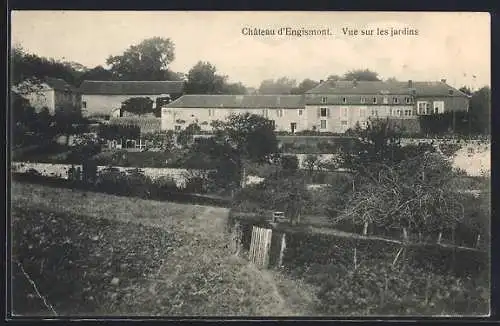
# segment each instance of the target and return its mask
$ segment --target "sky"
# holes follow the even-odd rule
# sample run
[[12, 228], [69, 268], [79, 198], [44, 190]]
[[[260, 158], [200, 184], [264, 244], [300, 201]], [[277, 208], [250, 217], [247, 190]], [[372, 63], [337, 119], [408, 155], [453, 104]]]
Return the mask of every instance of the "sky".
[[[399, 80], [434, 81], [445, 79], [453, 86], [458, 87], [465, 85], [476, 89], [491, 83], [490, 13], [440, 12], [256, 12], [124, 11], [12, 11], [11, 16], [11, 42], [22, 46], [26, 51], [45, 57], [77, 62], [91, 68], [105, 63], [107, 56], [121, 54], [130, 46], [148, 38], [157, 36], [171, 39], [175, 45], [175, 59], [170, 66], [173, 71], [186, 73], [199, 61], [207, 61], [216, 66], [218, 73], [227, 75], [231, 82], [241, 82], [247, 86], [257, 88], [263, 79], [275, 79], [285, 76], [300, 81], [306, 78], [321, 80], [332, 74], [341, 75], [352, 69], [368, 69], [378, 72], [381, 78], [395, 77]], [[278, 35], [278, 29], [285, 27], [296, 29], [329, 29], [331, 35], [312, 35], [302, 36]], [[417, 31], [418, 35], [377, 35], [377, 28], [391, 30]], [[274, 30], [275, 35], [244, 35], [243, 28]], [[345, 36], [343, 32], [346, 28], [358, 30], [358, 35]], [[361, 35], [362, 31], [373, 31], [373, 35]]]

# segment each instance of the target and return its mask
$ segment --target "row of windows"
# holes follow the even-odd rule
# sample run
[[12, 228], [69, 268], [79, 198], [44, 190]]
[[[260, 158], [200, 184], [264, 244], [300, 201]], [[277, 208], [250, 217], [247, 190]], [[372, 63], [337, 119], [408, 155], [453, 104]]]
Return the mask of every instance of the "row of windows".
[[[431, 102], [419, 101], [417, 108], [417, 114], [421, 115], [425, 114], [440, 113], [444, 113], [444, 102], [440, 101], [433, 103], [435, 108], [431, 109]], [[413, 109], [392, 109], [391, 107], [389, 115], [403, 116], [401, 115], [409, 116], [413, 115]], [[319, 117], [330, 117], [330, 108], [319, 108]], [[284, 113], [284, 109], [276, 109], [275, 112], [277, 117], [283, 117]], [[348, 107], [343, 107], [341, 113], [343, 118], [348, 116]], [[269, 109], [262, 109], [262, 115], [267, 118], [269, 117]], [[371, 116], [378, 116], [378, 109], [371, 109]], [[215, 109], [208, 109], [209, 116], [215, 116]], [[297, 112], [298, 116], [302, 116], [304, 109], [298, 109]], [[366, 116], [365, 108], [361, 108], [361, 116]], [[83, 107], [86, 107], [85, 102], [83, 102]], [[234, 111], [230, 110], [230, 114]]]
[[[412, 98], [410, 97], [405, 97], [405, 101], [403, 101], [407, 104], [411, 104], [412, 102]], [[400, 104], [399, 98], [397, 97], [393, 97], [392, 102], [394, 104]], [[378, 98], [374, 96], [371, 100], [371, 103], [376, 104], [378, 103]], [[388, 97], [384, 97], [382, 101], [383, 104], [389, 104], [389, 100]], [[361, 97], [361, 102], [362, 104], [367, 103], [367, 98], [365, 97]], [[321, 103], [326, 104], [327, 102], [327, 97], [322, 97], [321, 102]], [[342, 103], [346, 104], [347, 102], [348, 104], [347, 98], [348, 97], [342, 97]]]

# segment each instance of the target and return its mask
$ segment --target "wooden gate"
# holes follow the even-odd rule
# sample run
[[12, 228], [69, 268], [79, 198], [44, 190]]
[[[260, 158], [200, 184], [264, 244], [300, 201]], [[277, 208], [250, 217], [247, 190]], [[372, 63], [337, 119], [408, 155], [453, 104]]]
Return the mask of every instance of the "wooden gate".
[[255, 264], [266, 268], [269, 264], [269, 257], [271, 244], [272, 234], [272, 229], [270, 229], [254, 226], [252, 230], [252, 235], [249, 256], [249, 260]]

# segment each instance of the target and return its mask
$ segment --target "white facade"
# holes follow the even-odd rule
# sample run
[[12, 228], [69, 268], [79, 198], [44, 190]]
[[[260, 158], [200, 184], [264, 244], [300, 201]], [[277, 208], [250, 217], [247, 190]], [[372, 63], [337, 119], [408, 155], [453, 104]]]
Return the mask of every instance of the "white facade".
[[168, 94], [156, 95], [116, 95], [94, 94], [82, 94], [81, 98], [82, 104], [82, 113], [84, 116], [103, 115], [115, 116], [119, 116], [119, 110], [121, 107], [123, 102], [131, 98], [140, 97], [145, 97], [150, 98], [153, 102], [153, 109], [156, 105], [156, 99], [169, 96]]
[[210, 131], [212, 122], [218, 120], [224, 121], [231, 114], [240, 114], [247, 113], [260, 115], [274, 121], [277, 131], [286, 131], [291, 132], [293, 128], [295, 132], [307, 129], [307, 116], [305, 108], [213, 108], [185, 108], [163, 107], [161, 114], [161, 130], [179, 130], [183, 129], [192, 123], [197, 123], [203, 131]]

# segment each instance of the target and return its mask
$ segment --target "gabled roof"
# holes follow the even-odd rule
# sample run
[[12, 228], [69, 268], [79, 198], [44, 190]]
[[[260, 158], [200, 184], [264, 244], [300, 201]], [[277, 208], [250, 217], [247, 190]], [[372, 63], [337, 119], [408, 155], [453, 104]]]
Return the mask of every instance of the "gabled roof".
[[184, 81], [93, 81], [87, 80], [82, 82], [79, 89], [81, 94], [96, 95], [151, 95], [174, 94], [179, 94], [183, 93], [184, 87]]
[[359, 94], [372, 95], [381, 94], [398, 95], [411, 94], [411, 89], [415, 90], [414, 95], [422, 97], [429, 96], [455, 96], [468, 97], [466, 94], [456, 89], [442, 81], [436, 82], [424, 82], [414, 81], [410, 83], [397, 81], [393, 82], [379, 81], [325, 81], [314, 88], [306, 92], [306, 94], [327, 94], [350, 95]]
[[167, 107], [178, 108], [296, 108], [304, 106], [304, 99], [302, 95], [196, 95], [185, 95], [168, 104]]
[[72, 85], [68, 84], [65, 80], [58, 78], [46, 77], [43, 81], [50, 87], [55, 90], [62, 91], [74, 91], [75, 89]]

